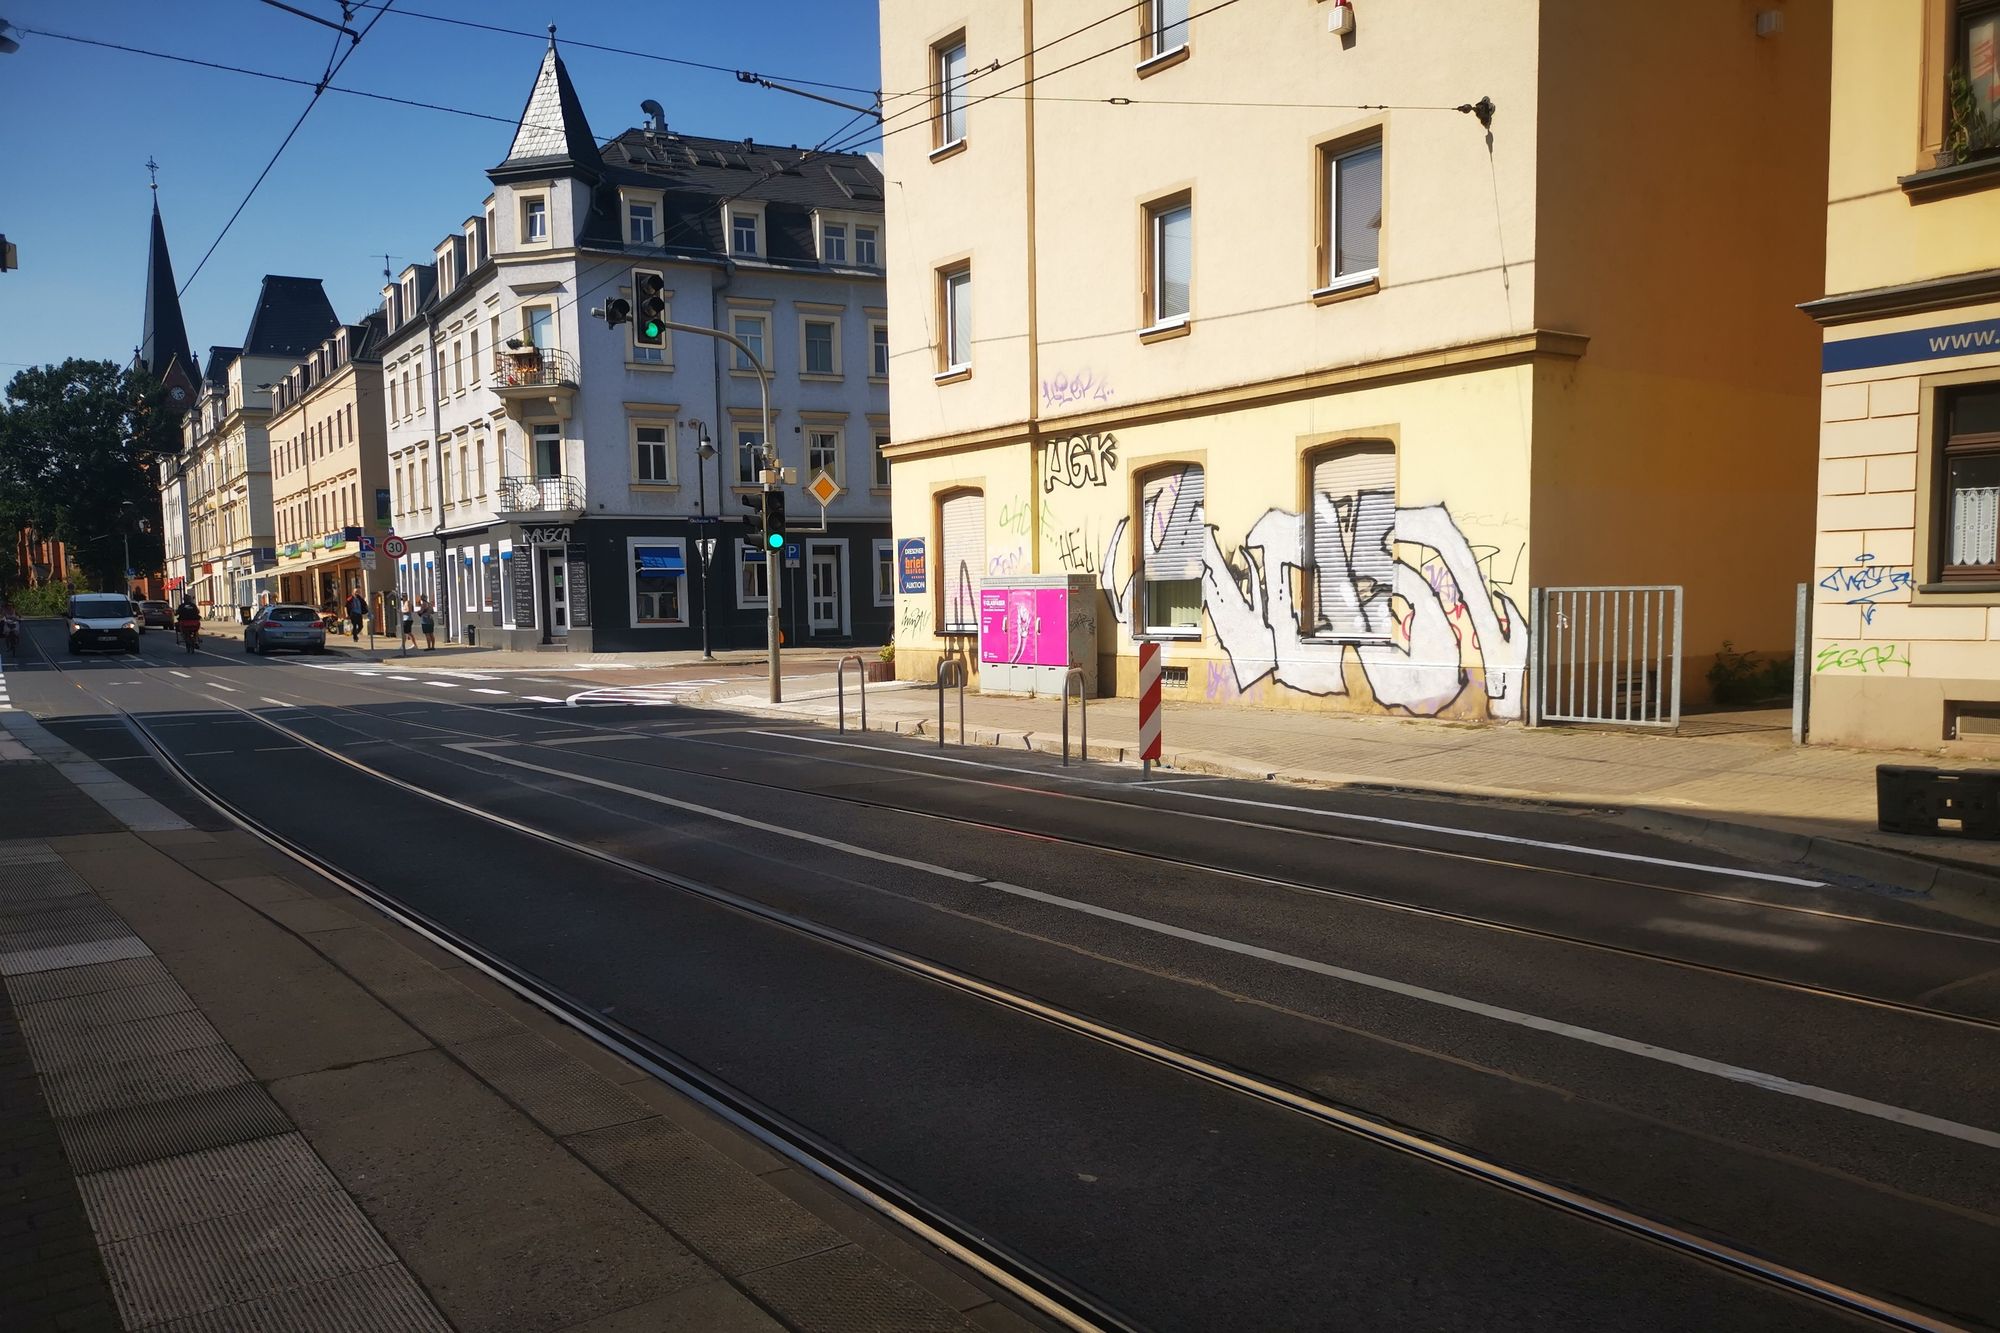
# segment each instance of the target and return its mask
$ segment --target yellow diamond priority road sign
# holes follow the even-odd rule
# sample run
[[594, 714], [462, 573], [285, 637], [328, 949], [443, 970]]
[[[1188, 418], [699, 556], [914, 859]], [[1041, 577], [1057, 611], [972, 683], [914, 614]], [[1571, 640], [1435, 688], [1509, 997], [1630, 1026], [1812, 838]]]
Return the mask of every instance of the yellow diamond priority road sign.
[[804, 488], [807, 494], [823, 508], [829, 505], [841, 492], [841, 488], [825, 470], [820, 470]]

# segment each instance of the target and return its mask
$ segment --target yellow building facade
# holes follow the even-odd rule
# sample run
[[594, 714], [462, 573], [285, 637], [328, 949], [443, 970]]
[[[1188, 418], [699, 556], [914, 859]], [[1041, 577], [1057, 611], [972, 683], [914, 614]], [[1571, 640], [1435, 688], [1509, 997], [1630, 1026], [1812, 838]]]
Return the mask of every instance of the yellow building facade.
[[925, 679], [945, 655], [972, 658], [981, 584], [1023, 574], [1086, 576], [1097, 590], [1099, 692], [1131, 693], [1141, 639], [1162, 640], [1169, 698], [1517, 721], [1525, 716], [1532, 588], [1555, 584], [1685, 584], [1687, 674], [1695, 682], [1720, 645], [1786, 654], [1812, 526], [1817, 339], [1793, 307], [1819, 290], [1828, 31], [1816, 5], [1629, 6], [1514, 0], [1455, 9], [1449, 26], [1405, 4], [1288, 3], [1217, 10], [1157, 0], [1109, 20], [1084, 0], [884, 0], [883, 81], [891, 88], [883, 151], [899, 242], [888, 257], [898, 675]]
[[1909, 0], [1901, 5], [1839, 0], [1834, 7], [1833, 85], [1825, 295], [1804, 306], [1823, 329], [1818, 529], [1814, 586], [1811, 733], [1819, 741], [2000, 754], [2000, 309], [2000, 3], [1985, 0]]

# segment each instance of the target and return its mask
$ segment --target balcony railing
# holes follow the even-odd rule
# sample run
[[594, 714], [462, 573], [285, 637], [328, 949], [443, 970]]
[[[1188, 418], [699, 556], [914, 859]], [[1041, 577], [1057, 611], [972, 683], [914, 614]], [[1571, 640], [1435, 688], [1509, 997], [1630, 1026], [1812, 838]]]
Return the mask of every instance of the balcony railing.
[[579, 382], [576, 361], [562, 350], [525, 346], [518, 349], [501, 348], [496, 350], [489, 387], [497, 391], [524, 388], [573, 387]]
[[515, 477], [502, 476], [499, 485], [499, 509], [503, 512], [555, 512], [581, 510], [585, 504], [583, 484], [578, 480], [569, 476]]

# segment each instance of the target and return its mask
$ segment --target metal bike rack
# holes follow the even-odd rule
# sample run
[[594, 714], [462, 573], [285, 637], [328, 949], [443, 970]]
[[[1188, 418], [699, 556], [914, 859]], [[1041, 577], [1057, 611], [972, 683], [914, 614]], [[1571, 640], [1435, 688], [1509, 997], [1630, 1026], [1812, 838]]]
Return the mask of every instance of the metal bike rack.
[[1072, 682], [1075, 688], [1080, 732], [1079, 763], [1087, 763], [1087, 700], [1084, 674], [1081, 668], [1070, 668], [1065, 676], [1062, 703], [1062, 765], [1069, 766], [1069, 706]]
[[947, 675], [952, 675], [958, 691], [959, 743], [965, 745], [964, 694], [968, 672], [963, 660], [948, 658], [939, 662], [936, 678], [938, 697], [938, 743], [941, 749], [944, 745], [944, 719], [945, 715], [944, 696]]
[[849, 654], [839, 659], [836, 670], [836, 682], [839, 732], [845, 733], [844, 681], [846, 665], [851, 661], [855, 664], [859, 685], [860, 711], [860, 730], [865, 733], [867, 729], [866, 714], [866, 664], [859, 654]]

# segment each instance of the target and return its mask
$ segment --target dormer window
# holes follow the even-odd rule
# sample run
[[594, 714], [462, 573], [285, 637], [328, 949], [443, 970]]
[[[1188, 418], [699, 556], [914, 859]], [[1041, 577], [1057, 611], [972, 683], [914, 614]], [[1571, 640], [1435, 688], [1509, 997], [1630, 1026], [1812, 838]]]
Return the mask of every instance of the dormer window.
[[871, 268], [879, 267], [878, 228], [866, 225], [857, 225], [854, 230], [855, 263], [860, 266]]
[[740, 212], [731, 210], [730, 247], [732, 253], [755, 256], [761, 254], [759, 218], [755, 212]]
[[848, 229], [845, 223], [823, 222], [821, 229], [821, 262], [831, 265], [846, 265], [848, 261], [847, 247]]
[[522, 206], [522, 232], [524, 240], [529, 243], [543, 243], [549, 240], [549, 224], [546, 198], [531, 197], [524, 200]]
[[634, 202], [628, 205], [628, 241], [634, 245], [653, 245], [656, 234], [656, 216], [654, 204]]
[[404, 279], [402, 286], [402, 317], [406, 320], [413, 317], [416, 311], [415, 290], [415, 281], [414, 276]]
[[464, 240], [467, 270], [475, 268], [485, 263], [489, 257], [488, 250], [488, 233], [486, 223], [480, 219], [469, 219], [465, 226]]

